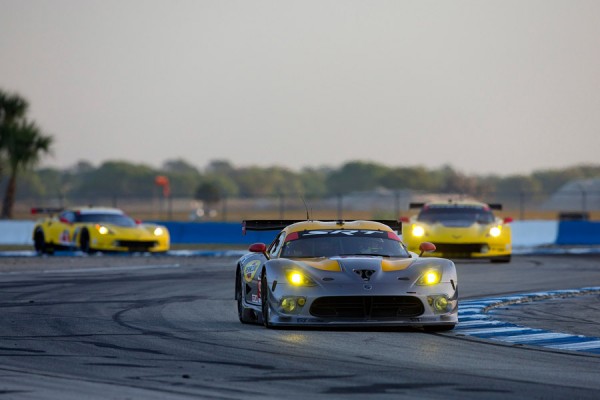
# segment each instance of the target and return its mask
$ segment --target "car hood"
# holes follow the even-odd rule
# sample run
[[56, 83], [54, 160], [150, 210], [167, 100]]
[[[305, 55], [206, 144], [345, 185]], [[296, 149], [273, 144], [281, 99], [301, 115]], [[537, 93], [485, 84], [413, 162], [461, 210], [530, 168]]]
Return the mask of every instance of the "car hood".
[[117, 225], [107, 224], [102, 224], [111, 230], [115, 234], [129, 238], [141, 239], [144, 238], [155, 238], [153, 233], [148, 226], [141, 225], [137, 225], [133, 227], [126, 227]]
[[342, 271], [352, 271], [358, 269], [371, 269], [384, 271], [384, 272], [404, 270], [414, 263], [418, 259], [414, 258], [388, 258], [373, 256], [339, 256], [341, 257], [305, 259], [295, 261], [299, 263], [316, 270], [337, 272]]

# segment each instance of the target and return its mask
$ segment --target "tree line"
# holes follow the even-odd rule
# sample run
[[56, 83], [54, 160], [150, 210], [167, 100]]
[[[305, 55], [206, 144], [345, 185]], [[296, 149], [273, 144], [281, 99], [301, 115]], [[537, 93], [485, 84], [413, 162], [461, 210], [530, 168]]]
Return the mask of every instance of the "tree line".
[[87, 199], [116, 197], [121, 198], [147, 198], [161, 193], [155, 182], [157, 176], [168, 177], [171, 196], [195, 198], [209, 202], [216, 202], [223, 198], [248, 198], [288, 196], [303, 196], [307, 198], [316, 198], [378, 189], [401, 190], [441, 193], [457, 193], [484, 199], [492, 197], [515, 196], [525, 192], [529, 197], [537, 195], [544, 196], [552, 193], [571, 180], [600, 177], [600, 166], [583, 165], [563, 169], [535, 171], [528, 175], [516, 175], [504, 176], [492, 175], [480, 176], [463, 174], [449, 166], [431, 169], [422, 166], [406, 167], [395, 167], [366, 161], [350, 161], [338, 168], [325, 167], [307, 168], [296, 171], [280, 166], [260, 167], [256, 166], [236, 167], [226, 160], [213, 160], [203, 170], [182, 159], [167, 161], [160, 167], [121, 161], [107, 161], [96, 167], [83, 160], [72, 167], [64, 169], [44, 168], [32, 170], [23, 174], [18, 194], [18, 198], [34, 198]]

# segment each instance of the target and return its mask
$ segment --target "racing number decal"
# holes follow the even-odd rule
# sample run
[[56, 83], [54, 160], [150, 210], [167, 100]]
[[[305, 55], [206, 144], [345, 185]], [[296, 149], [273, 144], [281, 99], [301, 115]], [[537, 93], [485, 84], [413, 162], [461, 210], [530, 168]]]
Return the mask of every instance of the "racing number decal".
[[60, 235], [59, 238], [59, 242], [66, 244], [70, 243], [70, 234], [69, 230], [63, 230]]
[[243, 266], [243, 268], [244, 280], [248, 283], [250, 283], [253, 279], [260, 266], [261, 262], [260, 260], [254, 260]]

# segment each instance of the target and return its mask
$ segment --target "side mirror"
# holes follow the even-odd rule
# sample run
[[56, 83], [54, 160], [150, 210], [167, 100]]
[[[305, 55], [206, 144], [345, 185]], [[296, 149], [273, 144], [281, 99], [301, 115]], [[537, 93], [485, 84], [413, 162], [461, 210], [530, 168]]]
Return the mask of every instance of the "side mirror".
[[255, 243], [249, 246], [249, 251], [255, 253], [266, 253], [266, 249], [267, 249], [266, 245], [263, 243]]
[[511, 217], [507, 217], [503, 219], [503, 222], [506, 224], [513, 222], [513, 218]]
[[432, 252], [436, 250], [436, 246], [432, 243], [428, 242], [422, 242], [419, 247], [419, 250], [422, 252], [418, 255], [421, 256], [422, 256], [424, 252]]

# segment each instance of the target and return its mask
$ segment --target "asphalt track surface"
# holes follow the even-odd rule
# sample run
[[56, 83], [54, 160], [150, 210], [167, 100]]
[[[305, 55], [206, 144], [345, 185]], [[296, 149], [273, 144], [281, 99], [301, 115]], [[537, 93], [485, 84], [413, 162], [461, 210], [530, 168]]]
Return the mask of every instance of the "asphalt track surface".
[[[432, 334], [415, 329], [301, 329], [268, 330], [259, 326], [239, 324], [233, 294], [236, 258], [170, 257], [99, 257], [4, 258], [0, 260], [0, 399], [204, 399], [325, 398], [520, 399], [598, 399], [600, 392], [600, 355], [518, 345], [464, 336], [453, 332]], [[600, 256], [517, 256], [510, 265], [458, 261], [460, 298], [465, 300], [519, 293], [600, 286]], [[551, 300], [498, 310], [494, 318], [505, 318], [551, 330], [599, 336], [600, 314], [597, 295]]]

